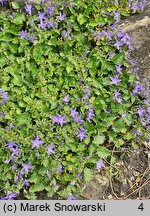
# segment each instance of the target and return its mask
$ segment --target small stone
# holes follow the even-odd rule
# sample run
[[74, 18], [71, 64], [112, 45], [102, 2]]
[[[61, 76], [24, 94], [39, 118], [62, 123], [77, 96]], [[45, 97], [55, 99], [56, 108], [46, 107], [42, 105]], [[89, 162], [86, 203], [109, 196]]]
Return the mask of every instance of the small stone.
[[98, 174], [94, 176], [90, 182], [86, 184], [84, 188], [82, 193], [81, 194], [82, 197], [88, 200], [93, 200], [102, 199], [102, 198], [104, 194], [104, 193], [108, 187], [109, 183], [108, 177], [107, 179], [105, 176], [102, 176]]

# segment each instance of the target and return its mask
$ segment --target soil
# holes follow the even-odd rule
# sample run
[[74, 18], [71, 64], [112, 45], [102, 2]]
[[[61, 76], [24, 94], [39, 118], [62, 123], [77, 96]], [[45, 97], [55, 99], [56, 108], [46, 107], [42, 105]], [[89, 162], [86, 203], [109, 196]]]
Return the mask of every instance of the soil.
[[[119, 170], [119, 175], [115, 177], [115, 175], [111, 180], [111, 182], [108, 188], [105, 192], [104, 199], [150, 199], [150, 165], [148, 156], [150, 152], [150, 144], [144, 145], [143, 144], [140, 148], [134, 155], [129, 152], [126, 152], [126, 153], [115, 166], [115, 170]], [[120, 177], [120, 182], [119, 180]]]

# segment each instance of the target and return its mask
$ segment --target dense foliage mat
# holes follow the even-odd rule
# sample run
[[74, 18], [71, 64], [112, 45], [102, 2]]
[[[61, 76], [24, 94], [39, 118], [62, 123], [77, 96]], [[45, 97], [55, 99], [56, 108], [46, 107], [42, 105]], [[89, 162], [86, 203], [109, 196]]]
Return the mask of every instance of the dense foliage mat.
[[140, 12], [144, 6], [144, 1], [126, 1], [90, 0], [46, 1], [42, 4], [34, 6], [27, 3], [22, 10], [18, 3], [0, 0], [1, 5], [9, 7], [10, 15], [1, 11], [0, 18], [0, 191], [1, 199], [15, 199], [21, 191], [26, 199], [36, 199], [36, 192], [45, 190], [49, 198], [56, 193], [63, 199], [74, 199], [82, 190], [82, 186], [91, 179], [93, 175], [103, 169], [109, 172], [109, 166], [116, 162], [116, 154], [120, 155], [128, 148], [132, 153], [138, 148], [138, 144], [148, 138], [147, 129], [150, 122], [150, 108], [148, 104], [149, 96], [145, 88], [141, 86], [133, 60], [128, 58], [127, 51], [132, 48], [129, 36], [118, 29], [118, 24], [121, 17]]

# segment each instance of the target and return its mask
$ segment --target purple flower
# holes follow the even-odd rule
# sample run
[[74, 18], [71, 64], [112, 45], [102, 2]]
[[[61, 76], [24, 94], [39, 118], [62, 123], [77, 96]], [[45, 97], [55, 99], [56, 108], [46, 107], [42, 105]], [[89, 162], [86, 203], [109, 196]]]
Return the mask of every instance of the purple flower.
[[117, 24], [119, 21], [119, 11], [117, 9], [114, 13], [114, 19], [116, 22]]
[[10, 128], [14, 128], [14, 126], [11, 122], [9, 126]]
[[2, 96], [4, 101], [5, 104], [8, 100], [8, 93], [6, 92], [4, 92]]
[[5, 116], [4, 112], [1, 112], [0, 115], [2, 118], [5, 118]]
[[104, 112], [109, 114], [112, 115], [112, 111], [110, 110], [104, 110]]
[[132, 66], [136, 65], [135, 64], [135, 61], [136, 60], [132, 59], [129, 61]]
[[19, 153], [18, 146], [15, 142], [9, 141], [8, 142], [6, 145], [7, 148], [13, 152], [12, 156], [17, 155]]
[[22, 171], [25, 171], [27, 174], [30, 170], [31, 168], [32, 170], [32, 165], [31, 167], [30, 163], [26, 164], [22, 164]]
[[121, 37], [121, 43], [122, 41], [125, 45], [125, 43], [129, 44], [130, 42], [130, 38], [128, 34], [126, 33], [123, 37], [122, 39]]
[[147, 5], [148, 1], [146, 0], [141, 0], [143, 1], [139, 2], [139, 7], [143, 10], [146, 5]]
[[34, 43], [35, 40], [37, 40], [37, 37], [35, 36], [30, 36], [29, 39], [30, 42], [33, 43]]
[[88, 110], [87, 115], [89, 117], [86, 118], [89, 123], [94, 115], [94, 110], [91, 108], [89, 108], [89, 112]]
[[79, 124], [83, 124], [85, 122], [78, 116], [74, 116], [74, 120]]
[[32, 5], [30, 4], [26, 4], [25, 9], [27, 13], [31, 16], [32, 14]]
[[117, 37], [120, 39], [124, 37], [124, 34], [122, 30], [120, 28], [117, 32]]
[[52, 150], [55, 148], [51, 143], [47, 150], [48, 151], [48, 155], [52, 154], [50, 153], [54, 154], [55, 152]]
[[12, 167], [12, 170], [16, 170], [17, 169], [17, 165], [15, 163]]
[[113, 30], [119, 26], [117, 25], [119, 24], [115, 23], [111, 25], [110, 26], [110, 30], [113, 31], [115, 31]]
[[99, 169], [105, 166], [101, 161], [102, 160], [98, 160], [96, 163], [96, 169]]
[[50, 18], [54, 17], [53, 16], [54, 8], [50, 8], [48, 5], [45, 11], [48, 15], [49, 13]]
[[68, 39], [71, 32], [70, 30], [66, 31], [65, 29], [63, 32], [62, 30], [62, 36]]
[[43, 21], [41, 20], [45, 19], [45, 13], [46, 12], [42, 13], [39, 11], [38, 12], [38, 16], [37, 16], [40, 21]]
[[29, 35], [23, 30], [17, 35], [20, 36], [22, 39], [29, 40]]
[[14, 193], [11, 191], [10, 190], [5, 198], [7, 200], [15, 200], [13, 199], [17, 197], [17, 193]]
[[118, 85], [119, 82], [121, 82], [121, 80], [117, 78], [119, 77], [117, 75], [113, 77], [110, 77], [111, 81], [110, 84]]
[[119, 91], [115, 91], [113, 95], [115, 100], [119, 103], [122, 103], [122, 98], [120, 96], [120, 92]]
[[42, 30], [46, 30], [47, 24], [48, 23], [44, 20], [45, 21], [41, 20], [40, 19], [40, 24], [38, 24], [38, 27], [42, 29]]
[[15, 14], [14, 12], [9, 16], [12, 20], [14, 18]]
[[56, 23], [51, 19], [50, 21], [46, 23], [48, 29], [51, 28], [55, 29], [54, 28], [56, 27]]
[[147, 107], [147, 111], [150, 115], [150, 107]]
[[67, 94], [63, 99], [64, 102], [67, 103], [68, 103], [69, 99], [69, 95]]
[[59, 16], [56, 17], [62, 22], [65, 18], [65, 14], [63, 14], [60, 12]]
[[3, 92], [2, 88], [0, 88], [0, 98], [4, 99], [2, 100], [4, 101], [0, 101], [0, 105], [2, 105], [8, 101], [8, 93], [7, 92]]
[[14, 178], [14, 182], [17, 182], [19, 180], [18, 176], [15, 176]]
[[145, 113], [145, 110], [144, 110], [140, 107], [139, 106], [137, 113], [140, 117], [141, 116]]
[[141, 131], [137, 131], [137, 135], [140, 136], [142, 135]]
[[136, 82], [135, 86], [132, 92], [133, 94], [133, 95], [141, 93], [141, 91], [144, 91], [145, 89], [145, 88], [141, 86], [140, 82]]
[[38, 136], [37, 135], [35, 140], [30, 140], [30, 141], [32, 144], [32, 149], [36, 147], [37, 148], [39, 148], [40, 145], [44, 143], [43, 142], [41, 139], [40, 141]]
[[82, 172], [78, 172], [76, 175], [77, 178], [80, 179], [82, 178], [81, 173]]
[[18, 178], [22, 179], [23, 178], [22, 171], [19, 171], [18, 174]]
[[86, 100], [87, 100], [90, 92], [89, 91], [89, 86], [85, 86], [84, 95], [82, 99], [85, 101]]
[[102, 36], [106, 36], [107, 34], [107, 32], [103, 30], [100, 32], [96, 32], [96, 34], [95, 39], [96, 39], [100, 40]]
[[122, 74], [121, 70], [122, 72], [122, 69], [120, 65], [117, 65], [115, 66], [118, 73], [121, 74]]
[[62, 128], [63, 124], [67, 123], [65, 120], [65, 116], [57, 115], [56, 115], [52, 117], [51, 116], [52, 124], [53, 125], [56, 123], [61, 125]]
[[114, 35], [110, 32], [106, 32], [106, 37], [108, 41], [111, 41], [113, 36]]
[[4, 4], [8, 2], [8, 0], [0, 0], [0, 3], [3, 7]]
[[75, 200], [76, 199], [75, 196], [71, 195], [66, 199], [69, 200]]
[[90, 158], [93, 156], [90, 155], [86, 156], [86, 160], [90, 159]]
[[22, 181], [21, 185], [23, 186], [21, 187], [28, 186], [29, 185], [29, 181], [28, 180], [24, 180], [25, 181]]
[[111, 51], [108, 53], [108, 56], [111, 60], [113, 53], [112, 51]]
[[75, 118], [74, 117], [79, 114], [78, 113], [76, 110], [77, 108], [76, 107], [73, 109], [71, 109], [71, 115], [70, 113], [71, 117]]
[[116, 44], [115, 42], [114, 47], [116, 47], [119, 51], [121, 45], [122, 46], [125, 44], [121, 41], [116, 40]]
[[135, 135], [136, 134], [136, 130], [133, 130], [132, 133], [132, 135]]
[[34, 19], [32, 19], [29, 23], [29, 24], [31, 27], [33, 23], [34, 25]]
[[60, 173], [62, 172], [61, 165], [59, 163], [56, 168], [56, 170], [59, 174]]
[[137, 10], [140, 10], [139, 5], [137, 3], [133, 3], [131, 7], [130, 7], [133, 11], [135, 14]]
[[150, 114], [146, 120], [146, 123], [149, 124], [150, 124]]
[[83, 127], [79, 127], [81, 128], [77, 130], [78, 134], [77, 136], [80, 140], [81, 141], [85, 138], [87, 137], [86, 132], [86, 131]]
[[71, 110], [71, 116], [78, 124], [82, 124], [85, 122], [77, 115], [79, 114], [76, 110], [76, 108], [72, 109]]
[[124, 147], [122, 147], [121, 150], [124, 151], [128, 150], [128, 148]]
[[123, 114], [122, 112], [121, 117], [123, 117], [123, 118], [127, 116], [124, 112]]

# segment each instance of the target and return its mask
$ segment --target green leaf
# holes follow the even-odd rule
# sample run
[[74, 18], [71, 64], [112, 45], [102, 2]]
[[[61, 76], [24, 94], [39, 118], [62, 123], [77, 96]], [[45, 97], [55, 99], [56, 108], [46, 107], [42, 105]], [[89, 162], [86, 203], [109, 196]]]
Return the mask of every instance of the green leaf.
[[111, 142], [115, 143], [117, 140], [117, 134], [113, 131], [109, 131], [108, 134], [109, 138], [109, 142]]
[[84, 128], [89, 132], [94, 132], [95, 130], [95, 126], [89, 123], [85, 123], [85, 124]]
[[5, 32], [10, 33], [14, 35], [17, 35], [19, 31], [15, 26], [8, 26], [10, 27], [6, 29]]
[[72, 65], [69, 63], [66, 68], [66, 70], [69, 74], [72, 70], [73, 72], [73, 65]]
[[126, 17], [130, 16], [130, 13], [129, 12], [125, 10], [121, 10], [121, 15]]
[[113, 71], [114, 69], [114, 67], [112, 63], [107, 60], [106, 60], [102, 58], [101, 61], [101, 69], [102, 71], [106, 70], [109, 71]]
[[44, 167], [48, 167], [49, 165], [49, 159], [47, 158], [43, 160], [43, 163]]
[[113, 124], [112, 128], [114, 132], [122, 132], [125, 128], [125, 124], [124, 119], [120, 119], [118, 120]]
[[51, 37], [50, 40], [49, 39], [47, 44], [50, 45], [56, 46], [57, 44], [57, 39], [55, 37]]
[[28, 125], [31, 121], [30, 115], [27, 113], [23, 113], [17, 117], [17, 120], [19, 124], [24, 124]]
[[23, 24], [24, 20], [25, 22], [25, 16], [22, 12], [22, 14], [18, 13], [16, 14], [15, 15], [12, 20], [12, 24], [13, 23], [17, 25], [19, 25]]
[[121, 54], [115, 54], [112, 58], [113, 63], [114, 61], [114, 64], [118, 65], [122, 65], [124, 61], [124, 53], [119, 53]]
[[84, 14], [79, 14], [77, 18], [78, 23], [81, 25], [83, 25], [87, 20], [87, 19]]
[[31, 193], [34, 192], [43, 191], [45, 189], [46, 185], [41, 182], [38, 183], [38, 184], [31, 186], [29, 190]]
[[56, 100], [54, 101], [50, 101], [51, 107], [50, 105], [50, 110], [52, 110], [58, 107], [58, 101]]
[[23, 82], [22, 78], [18, 75], [14, 75], [14, 77], [12, 81], [14, 84], [14, 85], [21, 86], [22, 86]]
[[13, 2], [15, 1], [11, 2], [12, 8], [15, 9], [15, 10], [20, 8], [20, 6], [18, 2]]
[[38, 175], [35, 171], [28, 180], [32, 183], [36, 183], [35, 184], [39, 182], [40, 180], [40, 175]]
[[124, 140], [123, 139], [119, 139], [116, 143], [116, 148], [120, 148], [120, 146], [124, 145]]
[[102, 144], [103, 144], [105, 140], [105, 136], [103, 135], [99, 135], [95, 137], [93, 141], [93, 143], [97, 145]]
[[5, 66], [6, 64], [6, 57], [4, 55], [0, 55], [0, 66], [1, 68]]
[[124, 139], [129, 140], [133, 139], [134, 137], [134, 135], [130, 132], [129, 132], [124, 135]]
[[85, 168], [84, 171], [84, 179], [87, 183], [88, 182], [92, 179], [93, 171], [91, 169], [87, 168]]
[[3, 34], [4, 33], [0, 32], [0, 41], [2, 41], [7, 42], [5, 41], [9, 42], [7, 41], [12, 41], [12, 37], [11, 34], [7, 33]]
[[98, 20], [94, 20], [94, 19], [90, 21], [89, 25], [93, 27], [97, 26], [99, 23], [99, 21]]
[[73, 175], [68, 173], [64, 173], [62, 177], [63, 180], [65, 180], [65, 184], [67, 182], [69, 182], [73, 179]]
[[41, 59], [42, 55], [43, 48], [43, 44], [38, 44], [34, 46], [33, 50], [33, 54], [32, 54], [34, 59], [36, 60], [36, 61]]
[[92, 144], [90, 145], [88, 151], [89, 149], [89, 155], [93, 155], [93, 152], [94, 154], [97, 148], [95, 145]]
[[105, 147], [100, 147], [97, 149], [97, 153], [100, 158], [106, 158], [111, 155], [111, 152]]

